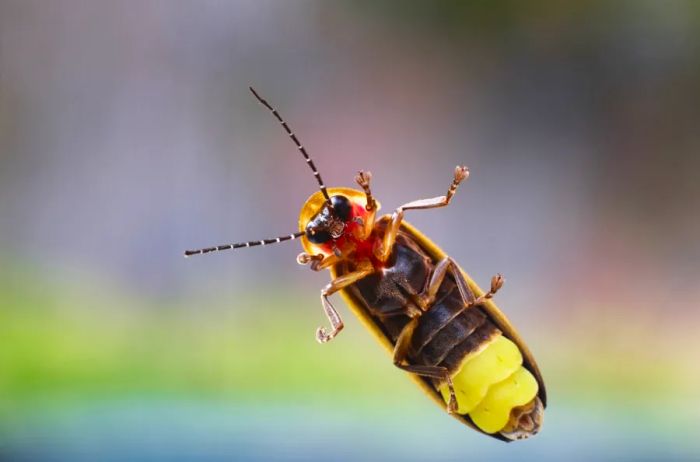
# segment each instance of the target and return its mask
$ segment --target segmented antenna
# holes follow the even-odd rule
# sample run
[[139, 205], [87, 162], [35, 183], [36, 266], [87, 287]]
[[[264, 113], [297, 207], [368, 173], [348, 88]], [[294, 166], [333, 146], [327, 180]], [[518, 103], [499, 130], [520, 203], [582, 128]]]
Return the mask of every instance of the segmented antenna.
[[183, 256], [188, 257], [194, 255], [203, 254], [218, 251], [263, 245], [272, 244], [294, 239], [298, 238], [306, 234], [304, 231], [295, 233], [271, 239], [266, 239], [257, 241], [253, 241], [231, 244], [222, 245], [194, 250], [186, 250]]
[[257, 93], [253, 87], [249, 87], [249, 89], [262, 105], [272, 112], [272, 113], [281, 124], [305, 159], [312, 171], [319, 185], [321, 191], [327, 202], [328, 206], [332, 208], [332, 205], [328, 193], [319, 173], [310, 157], [295, 135], [281, 116], [276, 109], [271, 106], [268, 102]]

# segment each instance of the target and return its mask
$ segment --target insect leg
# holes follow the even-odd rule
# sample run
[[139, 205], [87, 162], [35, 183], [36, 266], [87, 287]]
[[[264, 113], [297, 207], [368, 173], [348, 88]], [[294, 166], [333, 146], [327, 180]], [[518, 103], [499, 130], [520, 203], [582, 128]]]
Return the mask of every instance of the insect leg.
[[371, 233], [374, 225], [377, 209], [376, 203], [372, 195], [370, 187], [371, 172], [359, 171], [355, 178], [356, 183], [362, 187], [365, 193], [366, 199], [366, 204], [365, 208], [369, 213], [364, 222], [362, 239], [368, 237]]
[[335, 255], [326, 256], [322, 255], [324, 254], [312, 255], [302, 252], [297, 257], [297, 264], [303, 265], [310, 264], [310, 268], [314, 271], [319, 271], [325, 269], [334, 265], [339, 262], [339, 258]]
[[479, 297], [470, 304], [470, 306], [474, 305], [478, 305], [482, 303], [486, 300], [492, 298], [495, 294], [503, 285], [506, 279], [499, 273], [492, 277], [491, 281], [490, 290], [486, 293]]
[[461, 181], [467, 178], [469, 174], [469, 170], [464, 166], [456, 166], [454, 173], [454, 177], [446, 195], [428, 199], [422, 199], [410, 202], [398, 207], [392, 215], [391, 221], [386, 230], [383, 240], [382, 245], [377, 254], [378, 259], [382, 261], [386, 261], [391, 253], [405, 210], [426, 209], [441, 207], [448, 205], [455, 193]]
[[471, 290], [468, 286], [456, 262], [450, 257], [446, 257], [435, 265], [431, 278], [426, 289], [420, 296], [418, 301], [422, 309], [426, 311], [431, 307], [448, 271], [451, 273], [455, 280], [458, 289], [465, 305], [470, 305], [474, 302], [476, 298]]
[[316, 337], [320, 343], [325, 343], [333, 339], [342, 329], [344, 325], [340, 316], [328, 299], [330, 295], [352, 284], [374, 272], [374, 269], [370, 263], [366, 261], [358, 270], [338, 277], [332, 281], [325, 287], [321, 290], [321, 300], [324, 311], [331, 325], [331, 331], [327, 332], [325, 328], [321, 327], [317, 328]]
[[446, 257], [436, 265], [426, 290], [419, 298], [418, 302], [424, 311], [430, 308], [443, 281], [448, 270], [453, 276], [465, 306], [457, 314], [461, 313], [467, 308], [481, 304], [486, 300], [491, 299], [500, 288], [504, 285], [505, 279], [500, 273], [492, 277], [491, 282], [490, 291], [477, 298], [470, 289], [464, 277], [455, 261], [450, 257]]
[[439, 366], [417, 365], [405, 364], [407, 354], [413, 333], [419, 321], [419, 317], [415, 317], [405, 325], [398, 337], [394, 350], [393, 357], [393, 362], [396, 367], [419, 376], [437, 379], [445, 381], [449, 389], [450, 397], [447, 411], [452, 414], [456, 412], [458, 407], [455, 393], [453, 383], [447, 368]]
[[371, 176], [372, 178], [371, 172], [367, 171], [359, 171], [355, 178], [356, 183], [362, 187], [365, 193], [366, 199], [366, 205], [365, 207], [368, 212], [376, 208], [376, 204], [373, 197], [371, 193], [370, 184]]

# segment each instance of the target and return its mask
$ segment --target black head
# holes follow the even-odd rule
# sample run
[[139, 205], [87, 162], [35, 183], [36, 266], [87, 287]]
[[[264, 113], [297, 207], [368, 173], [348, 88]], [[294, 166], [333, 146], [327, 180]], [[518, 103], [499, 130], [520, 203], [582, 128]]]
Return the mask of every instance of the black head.
[[330, 197], [332, 206], [330, 208], [326, 202], [321, 210], [306, 226], [306, 235], [310, 242], [317, 244], [322, 244], [332, 239], [336, 239], [342, 236], [347, 222], [352, 218], [352, 206], [350, 201], [347, 197], [340, 195]]

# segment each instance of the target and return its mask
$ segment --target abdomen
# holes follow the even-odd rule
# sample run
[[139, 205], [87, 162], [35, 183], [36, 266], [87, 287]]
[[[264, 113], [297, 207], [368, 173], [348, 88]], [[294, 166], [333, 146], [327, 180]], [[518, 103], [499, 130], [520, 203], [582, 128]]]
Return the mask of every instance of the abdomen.
[[[471, 425], [486, 433], [505, 439], [513, 439], [526, 437], [537, 432], [541, 421], [542, 404], [537, 397], [539, 386], [534, 376], [523, 364], [523, 356], [517, 344], [507, 337], [483, 307], [473, 306], [466, 309], [452, 276], [449, 272], [439, 289], [435, 301], [420, 317], [412, 338], [411, 347], [407, 359], [410, 364], [446, 367], [450, 373], [457, 397], [458, 413]], [[409, 314], [418, 308], [416, 300], [425, 289], [436, 262], [408, 233], [401, 232], [388, 267], [356, 283], [349, 291], [351, 298], [361, 304], [367, 315], [382, 333], [394, 344], [400, 332], [410, 319]], [[449, 396], [446, 384], [426, 379], [434, 393], [444, 396], [446, 402]]]
[[[514, 409], [521, 413], [540, 412], [535, 401], [538, 390], [538, 383], [532, 373], [523, 366], [523, 357], [517, 345], [505, 336], [481, 306], [472, 306], [466, 309], [453, 278], [450, 274], [442, 284], [435, 301], [426, 313], [422, 315], [413, 336], [409, 361], [414, 364], [446, 367], [452, 378], [456, 394], [459, 414], [468, 416], [481, 431], [491, 434], [504, 431], [509, 434], [515, 432], [517, 437], [529, 436], [539, 430], [541, 415], [522, 425], [518, 422], [521, 416], [512, 414]], [[447, 384], [432, 381], [432, 385], [439, 390], [445, 401], [450, 400]], [[527, 425], [527, 431], [515, 431], [523, 425]]]

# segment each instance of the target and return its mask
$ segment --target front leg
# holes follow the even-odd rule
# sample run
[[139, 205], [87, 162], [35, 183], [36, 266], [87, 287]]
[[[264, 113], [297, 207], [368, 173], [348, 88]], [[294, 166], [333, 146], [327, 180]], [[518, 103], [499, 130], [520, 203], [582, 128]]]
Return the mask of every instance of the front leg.
[[333, 339], [342, 329], [344, 325], [340, 316], [328, 299], [329, 296], [338, 291], [373, 273], [375, 269], [370, 262], [366, 261], [360, 265], [356, 271], [340, 276], [333, 280], [325, 287], [321, 290], [321, 300], [324, 311], [331, 325], [331, 331], [327, 332], [325, 328], [321, 327], [317, 328], [316, 337], [320, 343], [325, 343]]
[[370, 181], [372, 176], [370, 171], [361, 171], [358, 172], [355, 178], [356, 183], [363, 188], [366, 198], [366, 203], [365, 210], [370, 211], [376, 209], [376, 203], [372, 195], [370, 185]]
[[448, 205], [455, 193], [461, 181], [467, 178], [469, 174], [468, 168], [464, 166], [457, 166], [454, 171], [454, 177], [446, 195], [428, 199], [422, 199], [410, 202], [399, 207], [395, 211], [392, 216], [391, 221], [385, 232], [382, 244], [378, 250], [376, 255], [379, 260], [385, 262], [391, 254], [402, 219], [406, 210], [419, 209], [425, 209], [441, 207]]
[[377, 211], [377, 205], [372, 195], [370, 187], [370, 183], [372, 175], [370, 171], [359, 171], [355, 178], [356, 183], [364, 189], [366, 200], [365, 210], [369, 213], [362, 222], [362, 232], [361, 239], [365, 239], [370, 236], [373, 229]]
[[322, 254], [312, 255], [302, 252], [297, 257], [297, 264], [303, 265], [310, 264], [310, 268], [314, 271], [319, 271], [331, 267], [340, 261], [339, 257], [334, 254], [333, 255], [325, 256]]

